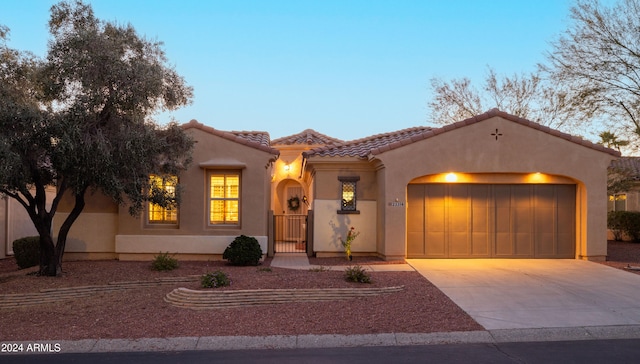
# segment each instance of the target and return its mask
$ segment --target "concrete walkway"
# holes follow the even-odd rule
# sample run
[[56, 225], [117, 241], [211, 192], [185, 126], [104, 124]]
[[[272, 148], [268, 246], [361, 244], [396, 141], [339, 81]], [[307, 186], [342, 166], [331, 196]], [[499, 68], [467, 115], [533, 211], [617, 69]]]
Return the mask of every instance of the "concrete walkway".
[[487, 330], [569, 328], [599, 326], [640, 325], [640, 276], [600, 264], [581, 260], [535, 259], [415, 259], [408, 261], [411, 265], [449, 297]]
[[[320, 269], [344, 271], [349, 266], [329, 266], [311, 265], [305, 253], [284, 253], [282, 254], [276, 254], [272, 260], [270, 265], [273, 267], [308, 270], [313, 269]], [[408, 264], [374, 264], [368, 265], [359, 265], [365, 270], [373, 272], [398, 271], [414, 271], [415, 269]]]

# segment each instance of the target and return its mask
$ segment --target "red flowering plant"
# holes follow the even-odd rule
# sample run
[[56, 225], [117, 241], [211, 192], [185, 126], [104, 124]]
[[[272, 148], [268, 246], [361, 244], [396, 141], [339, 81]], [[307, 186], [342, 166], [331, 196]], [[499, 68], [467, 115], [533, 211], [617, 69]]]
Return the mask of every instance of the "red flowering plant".
[[345, 241], [341, 238], [340, 240], [342, 244], [345, 249], [345, 252], [348, 260], [352, 260], [351, 247], [353, 241], [360, 233], [361, 232], [356, 232], [354, 227], [351, 227], [348, 232]]

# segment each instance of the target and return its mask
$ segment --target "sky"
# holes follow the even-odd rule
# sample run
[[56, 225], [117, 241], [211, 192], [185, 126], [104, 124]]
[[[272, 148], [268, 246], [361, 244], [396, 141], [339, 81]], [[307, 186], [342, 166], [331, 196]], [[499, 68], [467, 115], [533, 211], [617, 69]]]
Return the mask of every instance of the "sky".
[[[164, 124], [172, 118], [183, 124], [193, 119], [219, 130], [267, 131], [273, 139], [312, 129], [337, 139], [350, 140], [415, 126], [430, 125], [428, 103], [432, 95], [430, 80], [435, 77], [446, 81], [466, 77], [475, 85], [481, 85], [490, 66], [501, 76], [534, 72], [538, 63], [545, 62], [545, 52], [551, 51], [551, 42], [569, 26], [570, 0], [283, 0], [85, 0], [99, 19], [133, 26], [140, 35], [148, 39], [162, 41], [170, 64], [195, 90], [192, 104], [170, 113], [158, 114], [157, 120]], [[44, 58], [47, 50], [49, 9], [57, 0], [2, 0], [0, 4], [0, 23], [10, 28], [8, 47], [30, 51]]]

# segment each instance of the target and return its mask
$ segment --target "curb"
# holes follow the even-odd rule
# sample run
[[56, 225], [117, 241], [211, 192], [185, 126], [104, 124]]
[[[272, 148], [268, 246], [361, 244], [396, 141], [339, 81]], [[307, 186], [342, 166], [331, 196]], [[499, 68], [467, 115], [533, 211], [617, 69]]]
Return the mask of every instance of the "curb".
[[[214, 351], [273, 349], [294, 349], [387, 346], [405, 346], [455, 344], [494, 344], [512, 342], [533, 342], [620, 339], [640, 339], [640, 324], [629, 326], [605, 326], [541, 329], [520, 329], [456, 332], [416, 333], [389, 333], [358, 335], [283, 335], [261, 336], [226, 336], [123, 339], [88, 339], [73, 341], [38, 341], [38, 344], [53, 348], [59, 348], [59, 353], [145, 352], [192, 351], [204, 350]], [[10, 342], [25, 347], [34, 342]], [[36, 354], [37, 352], [22, 352], [26, 354]]]

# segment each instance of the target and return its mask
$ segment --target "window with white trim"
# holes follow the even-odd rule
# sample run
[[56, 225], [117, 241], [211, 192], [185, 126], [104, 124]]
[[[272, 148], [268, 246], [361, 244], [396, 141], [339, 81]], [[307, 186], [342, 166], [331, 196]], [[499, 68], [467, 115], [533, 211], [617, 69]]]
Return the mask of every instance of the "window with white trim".
[[621, 193], [619, 194], [613, 194], [608, 196], [608, 200], [607, 211], [626, 211], [627, 209], [627, 197], [626, 193]]

